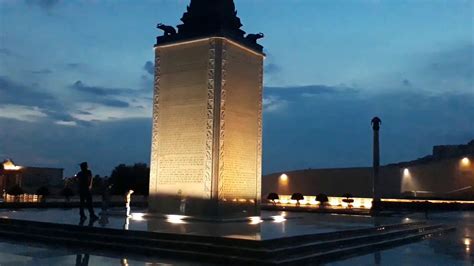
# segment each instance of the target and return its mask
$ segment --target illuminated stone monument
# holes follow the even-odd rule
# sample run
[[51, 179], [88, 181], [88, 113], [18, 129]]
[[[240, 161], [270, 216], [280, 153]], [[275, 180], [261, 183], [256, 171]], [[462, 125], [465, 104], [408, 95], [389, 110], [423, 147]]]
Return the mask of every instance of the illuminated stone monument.
[[183, 24], [177, 26], [178, 30], [166, 25], [158, 24], [158, 28], [164, 30], [164, 35], [157, 38], [155, 49], [155, 74], [151, 160], [149, 209], [153, 212], [202, 216], [249, 216], [258, 214], [261, 190], [262, 124], [262, 84], [264, 55], [257, 39], [262, 38], [263, 34], [244, 34], [232, 0], [192, 0], [181, 20]]

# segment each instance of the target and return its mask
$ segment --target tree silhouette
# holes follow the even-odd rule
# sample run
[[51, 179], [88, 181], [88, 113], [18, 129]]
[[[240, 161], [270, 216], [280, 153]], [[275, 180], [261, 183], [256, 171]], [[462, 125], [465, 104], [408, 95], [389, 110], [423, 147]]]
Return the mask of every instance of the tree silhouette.
[[325, 205], [323, 204], [329, 201], [329, 200], [327, 195], [322, 193], [321, 193], [316, 196], [316, 200], [320, 202], [320, 207], [322, 207]]
[[15, 185], [11, 187], [7, 190], [7, 194], [15, 196], [18, 196], [24, 194], [24, 192], [22, 188], [18, 185]]
[[271, 200], [273, 205], [276, 205], [275, 200], [279, 199], [279, 197], [277, 193], [271, 192], [273, 193], [269, 193], [267, 197], [268, 200]]
[[147, 165], [143, 163], [137, 163], [131, 166], [121, 164], [114, 168], [108, 182], [112, 185], [112, 194], [119, 195], [123, 195], [131, 189], [135, 191], [135, 194], [148, 195], [149, 183], [149, 169]]
[[299, 200], [300, 202], [300, 200], [304, 200], [304, 196], [300, 193], [294, 193], [293, 195], [292, 193], [291, 200], [295, 200], [297, 201], [296, 206], [300, 206]]
[[349, 208], [353, 207], [352, 206], [353, 201], [354, 203], [354, 199], [352, 199], [353, 195], [349, 193], [345, 193], [344, 195], [343, 193], [343, 197], [346, 199], [341, 200], [346, 203], [347, 203]]
[[43, 200], [48, 196], [50, 195], [50, 191], [49, 191], [48, 187], [44, 186], [41, 187], [36, 190], [36, 195], [38, 195], [42, 196]]

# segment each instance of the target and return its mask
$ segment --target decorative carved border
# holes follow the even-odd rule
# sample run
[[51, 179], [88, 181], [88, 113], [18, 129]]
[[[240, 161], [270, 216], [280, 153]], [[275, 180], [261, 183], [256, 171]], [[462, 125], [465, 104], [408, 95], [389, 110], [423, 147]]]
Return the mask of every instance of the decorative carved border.
[[258, 103], [257, 126], [257, 146], [256, 175], [257, 180], [256, 183], [256, 201], [259, 206], [261, 200], [262, 172], [262, 123], [263, 125], [262, 118], [262, 112], [263, 90], [263, 57], [259, 67], [259, 76], [258, 99], [257, 97]]
[[226, 92], [227, 88], [226, 84], [227, 74], [227, 66], [228, 62], [227, 57], [227, 47], [228, 45], [226, 40], [222, 40], [222, 50], [221, 81], [221, 89], [220, 94], [221, 92], [220, 105], [220, 117], [219, 140], [219, 178], [218, 191], [219, 199], [224, 199], [226, 195], [224, 195], [224, 188], [225, 174], [224, 176], [225, 163], [224, 159], [225, 153], [225, 147], [224, 143], [225, 137], [225, 131], [226, 97]]
[[213, 139], [214, 109], [215, 83], [216, 49], [216, 39], [212, 38], [209, 41], [209, 54], [208, 67], [207, 98], [206, 137], [205, 165], [204, 180], [204, 190], [208, 198], [212, 198], [212, 184], [213, 162]]
[[159, 115], [159, 103], [160, 81], [160, 75], [161, 77], [160, 68], [160, 53], [159, 49], [155, 49], [155, 66], [154, 87], [152, 123], [152, 141], [151, 150], [150, 173], [150, 195], [154, 194], [157, 190], [158, 176], [158, 163], [159, 157], [158, 151], [159, 145], [158, 143], [159, 139], [159, 129], [158, 125]]

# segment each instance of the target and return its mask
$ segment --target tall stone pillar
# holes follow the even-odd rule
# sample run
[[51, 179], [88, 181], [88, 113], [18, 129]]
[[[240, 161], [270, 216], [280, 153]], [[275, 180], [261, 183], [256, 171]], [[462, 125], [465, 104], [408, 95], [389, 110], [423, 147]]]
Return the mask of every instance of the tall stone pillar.
[[381, 119], [378, 117], [374, 117], [371, 122], [373, 130], [373, 189], [373, 207], [371, 207], [375, 210], [378, 210], [380, 203], [379, 180], [380, 155], [379, 142], [379, 131], [381, 123]]
[[247, 35], [240, 29], [241, 25], [232, 0], [192, 0], [182, 19], [183, 24], [179, 25], [177, 33], [173, 27], [158, 24], [165, 31], [165, 35], [158, 37], [155, 47], [155, 79], [153, 104], [153, 124], [150, 174], [149, 209], [154, 212], [212, 217], [250, 216], [259, 214], [261, 187], [262, 127], [262, 110], [263, 48], [256, 42], [263, 34]]

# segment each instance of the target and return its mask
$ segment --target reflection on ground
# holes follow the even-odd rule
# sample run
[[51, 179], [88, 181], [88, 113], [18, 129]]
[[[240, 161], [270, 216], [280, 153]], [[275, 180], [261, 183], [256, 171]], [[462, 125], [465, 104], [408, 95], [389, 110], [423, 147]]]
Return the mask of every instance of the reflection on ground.
[[[239, 223], [220, 224], [192, 223], [172, 224], [163, 219], [141, 220], [129, 219], [129, 230], [146, 230], [163, 232], [168, 231], [185, 233], [214, 235], [221, 233], [228, 237], [233, 236], [257, 239], [267, 239], [285, 235], [305, 234], [366, 227], [379, 224], [407, 221], [427, 220], [431, 222], [448, 224], [456, 226], [457, 231], [423, 241], [331, 263], [328, 265], [471, 265], [474, 260], [474, 212], [440, 212], [431, 214], [426, 218], [425, 214], [415, 213], [399, 214], [395, 217], [375, 219], [369, 217], [303, 213], [290, 213], [287, 217], [298, 216], [298, 219], [290, 219], [277, 223], [273, 221], [266, 221], [257, 224]], [[0, 239], [0, 265], [148, 265], [152, 264], [191, 265], [197, 265], [197, 262], [189, 262], [181, 260], [166, 260], [154, 258], [136, 256], [132, 257], [127, 254], [114, 254], [110, 253], [90, 254], [83, 250], [70, 250], [64, 247], [43, 246], [31, 243], [12, 243]], [[78, 224], [77, 210], [52, 210], [1, 211], [0, 216], [43, 221], [53, 221], [65, 223]], [[123, 228], [126, 223], [123, 217], [108, 217], [108, 222], [97, 222], [92, 226], [114, 228]], [[274, 215], [278, 213], [267, 212], [263, 215]], [[88, 220], [83, 226], [87, 226]]]
[[108, 216], [102, 215], [97, 222], [80, 221], [77, 210], [73, 209], [22, 209], [24, 210], [6, 211], [0, 212], [0, 217], [5, 217], [17, 219], [70, 224], [77, 224], [108, 228], [173, 233], [188, 234], [257, 240], [271, 239], [297, 235], [312, 234], [371, 227], [375, 225], [400, 223], [408, 220], [398, 217], [384, 217], [375, 219], [369, 216], [339, 215], [308, 213], [287, 213], [267, 211], [262, 211], [262, 217], [271, 218], [262, 222], [258, 219], [247, 222], [232, 222], [224, 223], [189, 221], [179, 221], [175, 219], [147, 218], [143, 217], [144, 210], [134, 210], [131, 217], [114, 215]]
[[[432, 222], [449, 224], [456, 226], [456, 231], [448, 234], [444, 234], [440, 237], [431, 238], [427, 240], [394, 248], [368, 255], [361, 256], [329, 264], [334, 266], [345, 265], [467, 265], [474, 265], [474, 212], [442, 212], [438, 213], [433, 213], [428, 215], [427, 220]], [[415, 219], [425, 218], [424, 214], [416, 214], [409, 214], [406, 216]]]

